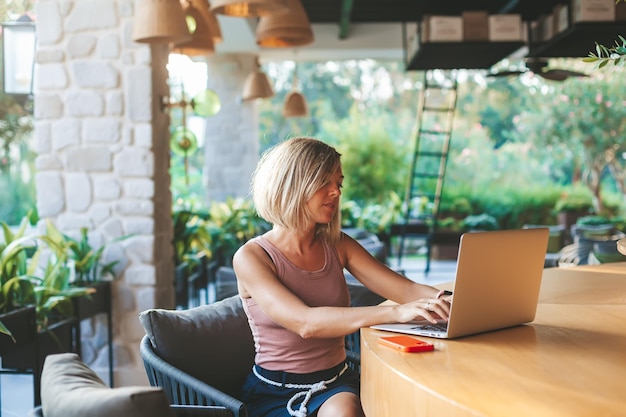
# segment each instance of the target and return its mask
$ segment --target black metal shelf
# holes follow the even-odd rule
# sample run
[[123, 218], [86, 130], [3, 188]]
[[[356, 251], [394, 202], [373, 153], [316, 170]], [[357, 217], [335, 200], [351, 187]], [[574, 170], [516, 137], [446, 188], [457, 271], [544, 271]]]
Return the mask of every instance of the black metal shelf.
[[487, 41], [479, 42], [434, 42], [422, 43], [415, 54], [409, 58], [406, 67], [406, 71], [417, 70], [444, 69], [457, 69], [461, 68], [470, 69], [488, 69], [496, 63], [524, 46], [525, 42], [491, 42]]
[[622, 21], [615, 22], [579, 22], [574, 24], [562, 32], [556, 35], [548, 41], [537, 44], [533, 44], [528, 54], [529, 57], [543, 57], [547, 58], [562, 57], [587, 57], [590, 51], [595, 52], [596, 42], [606, 46], [613, 46], [619, 35], [626, 36], [626, 22]]

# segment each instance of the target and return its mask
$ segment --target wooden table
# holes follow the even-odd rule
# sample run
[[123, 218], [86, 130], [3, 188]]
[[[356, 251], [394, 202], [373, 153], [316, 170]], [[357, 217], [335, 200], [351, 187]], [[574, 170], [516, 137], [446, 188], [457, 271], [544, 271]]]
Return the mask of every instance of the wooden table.
[[626, 263], [582, 267], [545, 269], [536, 318], [531, 324], [452, 340], [417, 338], [435, 343], [435, 352], [402, 353], [377, 344], [377, 338], [390, 333], [366, 328], [361, 331], [361, 397], [367, 417], [481, 416], [530, 417], [556, 416], [563, 417], [626, 416]]

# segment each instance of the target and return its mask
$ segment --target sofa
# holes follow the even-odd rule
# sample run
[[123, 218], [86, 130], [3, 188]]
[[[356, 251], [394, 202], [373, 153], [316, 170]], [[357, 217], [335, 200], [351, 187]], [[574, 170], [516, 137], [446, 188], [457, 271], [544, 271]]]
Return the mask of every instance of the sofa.
[[95, 372], [84, 363], [77, 354], [73, 353], [49, 354], [44, 361], [41, 379], [41, 404], [29, 413], [28, 417], [188, 417], [225, 417], [230, 415], [224, 407], [190, 406], [170, 406], [163, 389], [146, 386], [123, 387], [111, 388], [106, 385]]

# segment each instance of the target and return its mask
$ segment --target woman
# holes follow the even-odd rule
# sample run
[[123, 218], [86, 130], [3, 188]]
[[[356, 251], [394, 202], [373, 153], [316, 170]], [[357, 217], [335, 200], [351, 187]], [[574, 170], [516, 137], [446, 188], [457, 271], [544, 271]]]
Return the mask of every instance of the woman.
[[[345, 368], [344, 337], [363, 327], [388, 322], [403, 322], [424, 318], [433, 322], [440, 318], [448, 319], [451, 298], [435, 288], [413, 282], [395, 272], [369, 254], [360, 244], [340, 230], [340, 200], [343, 177], [339, 153], [329, 145], [313, 138], [294, 138], [279, 144], [263, 155], [253, 176], [252, 191], [257, 213], [273, 225], [272, 230], [247, 242], [235, 254], [233, 264], [238, 280], [238, 289], [251, 327], [256, 349], [255, 364], [243, 388], [243, 399], [251, 416], [364, 416], [359, 397], [359, 376]], [[349, 294], [343, 272], [344, 268], [372, 291], [399, 304], [367, 307], [350, 307]]]

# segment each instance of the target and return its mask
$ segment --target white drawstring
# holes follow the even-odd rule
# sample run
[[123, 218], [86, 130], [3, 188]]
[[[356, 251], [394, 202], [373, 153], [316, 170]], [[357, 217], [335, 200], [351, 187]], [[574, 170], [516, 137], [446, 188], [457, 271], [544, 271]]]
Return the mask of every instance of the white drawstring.
[[[302, 389], [304, 390], [293, 395], [288, 402], [286, 408], [290, 415], [294, 417], [306, 417], [308, 412], [306, 405], [312, 396], [315, 393], [325, 390], [328, 384], [335, 382], [349, 367], [345, 363], [343, 368], [337, 375], [330, 379], [325, 381], [321, 381], [313, 384], [294, 384], [290, 383], [284, 384], [284, 388], [298, 389]], [[271, 380], [259, 374], [255, 366], [253, 366], [253, 372], [257, 378], [266, 383], [274, 386], [283, 387], [282, 383]], [[293, 410], [292, 406], [296, 399], [301, 398], [300, 397], [305, 396], [298, 410]]]

